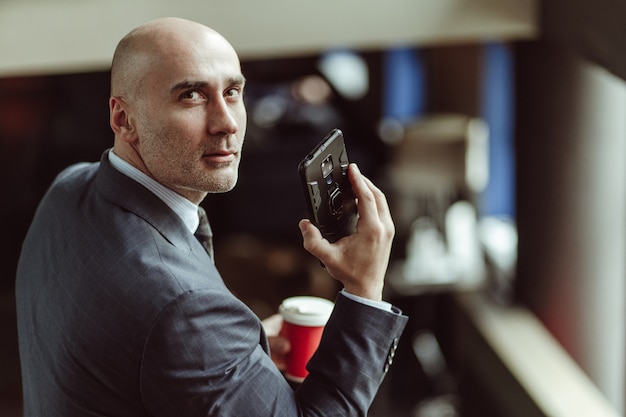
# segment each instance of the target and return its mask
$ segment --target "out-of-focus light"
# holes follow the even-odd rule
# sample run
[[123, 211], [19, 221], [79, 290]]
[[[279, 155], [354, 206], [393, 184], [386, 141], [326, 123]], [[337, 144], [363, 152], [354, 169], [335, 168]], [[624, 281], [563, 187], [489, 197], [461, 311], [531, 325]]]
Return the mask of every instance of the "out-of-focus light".
[[332, 92], [330, 86], [323, 78], [318, 75], [311, 75], [300, 78], [292, 84], [292, 93], [296, 99], [309, 104], [320, 104], [326, 102], [330, 97]]
[[369, 73], [367, 65], [363, 59], [357, 54], [353, 52], [341, 50], [328, 52], [322, 56], [318, 64], [318, 68], [340, 94], [344, 97], [353, 100], [361, 99], [368, 91], [369, 85]]
[[404, 136], [405, 132], [405, 128], [404, 124], [397, 119], [391, 117], [387, 117], [382, 119], [379, 123], [378, 128], [378, 132], [379, 136], [384, 143], [391, 146], [395, 145], [401, 142]]
[[271, 127], [275, 125], [285, 113], [287, 109], [287, 103], [285, 99], [279, 96], [274, 95], [270, 95], [259, 100], [254, 106], [251, 114], [253, 122], [262, 127]]

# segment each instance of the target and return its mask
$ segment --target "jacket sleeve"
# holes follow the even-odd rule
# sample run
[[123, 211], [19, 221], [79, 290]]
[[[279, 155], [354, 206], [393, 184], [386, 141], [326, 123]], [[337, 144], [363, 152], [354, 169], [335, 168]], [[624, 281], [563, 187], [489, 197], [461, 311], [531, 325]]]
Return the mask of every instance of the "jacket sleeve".
[[363, 305], [339, 294], [334, 311], [326, 327], [320, 347], [309, 364], [310, 374], [295, 393], [275, 366], [264, 348], [266, 341], [260, 322], [256, 316], [236, 299], [207, 291], [191, 291], [181, 295], [161, 313], [155, 323], [146, 343], [141, 368], [141, 394], [147, 410], [154, 416], [221, 416], [253, 417], [338, 416], [361, 416], [366, 414], [386, 371], [390, 353], [406, 322], [406, 317]]
[[326, 327], [319, 347], [307, 366], [309, 374], [298, 391], [297, 395], [300, 405], [310, 411], [310, 415], [331, 416], [365, 416], [393, 360], [399, 339], [408, 319], [398, 310], [388, 311], [373, 307], [351, 300], [340, 294], [337, 299], [334, 311]]

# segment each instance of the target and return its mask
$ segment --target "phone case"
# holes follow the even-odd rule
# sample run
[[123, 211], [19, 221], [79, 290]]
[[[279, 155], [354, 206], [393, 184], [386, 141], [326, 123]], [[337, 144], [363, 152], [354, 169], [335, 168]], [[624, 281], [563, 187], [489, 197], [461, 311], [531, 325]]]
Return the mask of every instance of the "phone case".
[[324, 237], [330, 242], [334, 242], [355, 232], [358, 216], [355, 197], [350, 185], [347, 175], [349, 162], [342, 132], [338, 129], [334, 129], [300, 162], [298, 169], [306, 200], [310, 220], [318, 227]]

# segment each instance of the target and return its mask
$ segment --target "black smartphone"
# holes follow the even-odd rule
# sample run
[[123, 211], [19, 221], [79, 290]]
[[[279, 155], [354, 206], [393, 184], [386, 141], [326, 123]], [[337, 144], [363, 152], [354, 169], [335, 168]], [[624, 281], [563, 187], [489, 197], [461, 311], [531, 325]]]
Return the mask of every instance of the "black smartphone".
[[331, 242], [335, 242], [343, 237], [354, 233], [358, 217], [355, 197], [347, 176], [349, 162], [342, 130], [334, 129], [324, 137], [322, 141], [312, 150], [305, 157], [299, 164], [298, 169], [302, 186], [304, 191], [310, 220], [318, 227], [324, 237]]

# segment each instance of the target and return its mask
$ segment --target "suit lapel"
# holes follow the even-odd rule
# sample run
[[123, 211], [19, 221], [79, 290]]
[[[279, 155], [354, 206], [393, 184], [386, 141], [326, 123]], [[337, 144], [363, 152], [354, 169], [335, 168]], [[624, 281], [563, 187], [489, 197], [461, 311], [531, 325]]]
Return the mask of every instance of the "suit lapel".
[[155, 228], [166, 240], [179, 249], [190, 251], [192, 242], [196, 242], [192, 234], [188, 232], [181, 218], [174, 212], [160, 199], [150, 191], [132, 179], [113, 168], [108, 159], [108, 149], [102, 156], [96, 180], [99, 191], [112, 203], [139, 216]]

